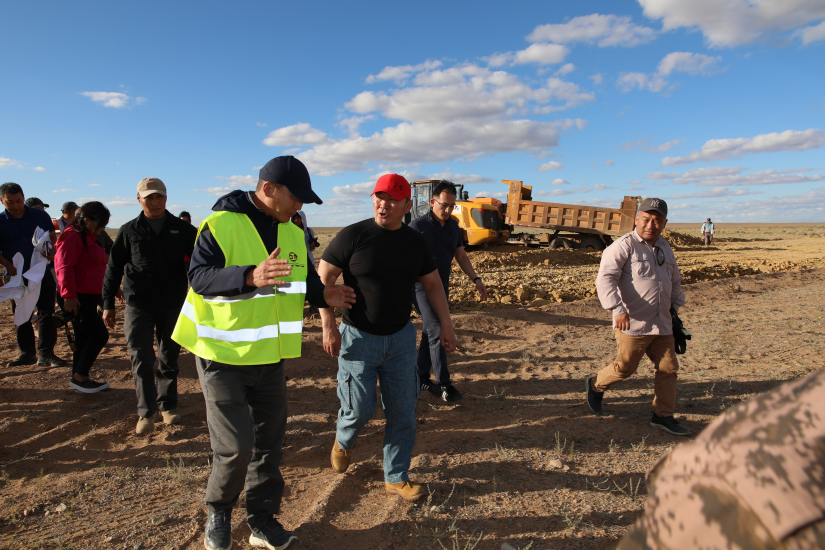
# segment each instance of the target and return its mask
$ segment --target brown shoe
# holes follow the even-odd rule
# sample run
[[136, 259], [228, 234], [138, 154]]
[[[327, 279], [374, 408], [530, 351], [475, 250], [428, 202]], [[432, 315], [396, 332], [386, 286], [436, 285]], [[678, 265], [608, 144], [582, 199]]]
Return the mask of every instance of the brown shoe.
[[350, 461], [350, 451], [343, 450], [340, 448], [336, 438], [331, 454], [331, 465], [334, 470], [339, 473], [344, 473], [347, 471]]
[[385, 489], [387, 494], [392, 495], [398, 495], [407, 501], [416, 501], [426, 494], [426, 492], [424, 487], [420, 485], [414, 484], [408, 481], [395, 484], [385, 483]]
[[167, 425], [179, 424], [182, 418], [181, 415], [174, 410], [169, 411], [161, 411], [162, 421]]
[[141, 435], [153, 432], [154, 430], [154, 425], [156, 417], [156, 413], [147, 418], [140, 416], [136, 428], [136, 434]]

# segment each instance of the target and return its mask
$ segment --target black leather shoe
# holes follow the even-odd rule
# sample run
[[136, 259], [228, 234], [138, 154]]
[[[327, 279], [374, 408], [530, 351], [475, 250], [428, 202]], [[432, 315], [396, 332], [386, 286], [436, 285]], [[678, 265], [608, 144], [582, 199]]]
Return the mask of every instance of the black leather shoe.
[[590, 409], [596, 414], [601, 414], [602, 410], [601, 405], [604, 393], [595, 391], [592, 387], [591, 380], [596, 377], [592, 376], [587, 378], [585, 382], [586, 386], [586, 402]]
[[207, 521], [204, 536], [205, 547], [209, 550], [228, 550], [232, 548], [231, 527], [231, 507], [230, 509], [218, 511], [210, 515]]
[[35, 364], [37, 360], [36, 356], [34, 354], [23, 352], [16, 359], [12, 361], [7, 364], [8, 367], [13, 367], [29, 365]]
[[281, 524], [274, 518], [268, 518], [266, 522], [258, 528], [252, 528], [252, 533], [248, 542], [252, 546], [265, 548], [269, 550], [284, 550], [297, 540], [297, 536], [292, 532], [285, 530]]
[[678, 423], [673, 416], [661, 417], [653, 413], [649, 426], [661, 429], [673, 435], [680, 436], [687, 436], [691, 431], [686, 427]]
[[44, 353], [38, 354], [37, 361], [37, 366], [65, 367], [69, 364], [64, 360], [58, 357], [52, 352], [48, 352]]

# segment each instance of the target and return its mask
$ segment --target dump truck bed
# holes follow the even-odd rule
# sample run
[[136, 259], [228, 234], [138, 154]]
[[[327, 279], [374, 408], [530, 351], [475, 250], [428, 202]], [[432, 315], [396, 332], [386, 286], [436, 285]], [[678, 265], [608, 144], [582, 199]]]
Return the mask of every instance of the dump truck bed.
[[502, 180], [509, 188], [506, 210], [506, 223], [517, 226], [538, 228], [575, 233], [584, 233], [616, 237], [624, 235], [633, 229], [636, 212], [641, 197], [625, 196], [620, 208], [614, 209], [601, 207], [536, 201], [532, 201], [532, 187], [523, 185], [523, 181], [511, 180]]

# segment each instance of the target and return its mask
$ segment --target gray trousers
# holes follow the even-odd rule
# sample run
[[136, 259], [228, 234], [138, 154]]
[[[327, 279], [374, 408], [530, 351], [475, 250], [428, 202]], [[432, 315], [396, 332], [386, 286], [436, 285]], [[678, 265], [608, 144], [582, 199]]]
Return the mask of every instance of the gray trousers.
[[[181, 308], [169, 307], [143, 308], [127, 305], [124, 312], [124, 331], [130, 356], [137, 397], [137, 411], [139, 416], [148, 418], [158, 411], [176, 410], [178, 397], [177, 391], [178, 359], [181, 346], [171, 338]], [[154, 346], [157, 342], [158, 353], [156, 358]], [[156, 373], [154, 367], [157, 358], [158, 366]]]
[[206, 503], [210, 512], [233, 508], [246, 484], [247, 519], [251, 528], [256, 528], [274, 514], [279, 512], [284, 489], [284, 480], [279, 468], [287, 422], [286, 381], [282, 362], [251, 366], [229, 365], [196, 357], [197, 369], [206, 404], [207, 420], [213, 454], [213, 464], [206, 491]]

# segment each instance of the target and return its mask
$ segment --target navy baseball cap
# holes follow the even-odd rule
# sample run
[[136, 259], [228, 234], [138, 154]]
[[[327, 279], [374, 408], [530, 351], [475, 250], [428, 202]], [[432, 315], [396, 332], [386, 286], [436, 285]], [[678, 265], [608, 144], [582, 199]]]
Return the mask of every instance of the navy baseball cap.
[[301, 161], [292, 156], [281, 156], [272, 159], [263, 166], [259, 173], [259, 179], [286, 186], [295, 199], [305, 204], [313, 203], [321, 205], [322, 201], [311, 188], [311, 180], [307, 169]]

